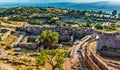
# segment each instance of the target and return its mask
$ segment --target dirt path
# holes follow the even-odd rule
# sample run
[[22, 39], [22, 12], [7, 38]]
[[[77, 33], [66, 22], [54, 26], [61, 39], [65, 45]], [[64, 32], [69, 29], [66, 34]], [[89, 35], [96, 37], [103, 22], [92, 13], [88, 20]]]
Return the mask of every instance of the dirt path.
[[8, 64], [5, 64], [0, 62], [0, 67], [4, 70], [14, 70], [16, 69], [12, 68], [12, 66]]
[[83, 48], [87, 45], [86, 41], [90, 39], [88, 38], [92, 37], [89, 35], [87, 36], [86, 36], [81, 40], [80, 40], [78, 44], [73, 45], [71, 53], [71, 57], [72, 56], [76, 54], [79, 59], [79, 62], [77, 68], [74, 70], [91, 70], [90, 66], [89, 65], [84, 59], [82, 55], [80, 50], [85, 49]]

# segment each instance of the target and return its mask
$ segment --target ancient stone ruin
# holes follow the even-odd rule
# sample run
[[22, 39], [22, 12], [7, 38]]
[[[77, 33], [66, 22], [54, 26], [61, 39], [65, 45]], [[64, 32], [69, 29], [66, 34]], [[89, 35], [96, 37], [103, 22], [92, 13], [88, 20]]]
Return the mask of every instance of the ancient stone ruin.
[[3, 40], [4, 39], [11, 34], [11, 31], [10, 31], [6, 29], [0, 29], [0, 40]]
[[[110, 69], [115, 70], [119, 70], [120, 68], [120, 66], [114, 62], [107, 61], [102, 57], [106, 56], [104, 57], [114, 58], [119, 60], [120, 54], [120, 34], [119, 32], [113, 33], [99, 32], [93, 29], [87, 28], [72, 28], [64, 27], [52, 26], [48, 27], [44, 26], [28, 26], [24, 27], [17, 27], [15, 31], [10, 30], [6, 29], [1, 29], [0, 32], [0, 40], [2, 40], [8, 37], [10, 36], [8, 35], [15, 35], [16, 37], [12, 43], [10, 43], [9, 47], [13, 47], [14, 49], [14, 55], [23, 54], [18, 51], [22, 50], [20, 49], [23, 48], [31, 50], [34, 50], [39, 49], [40, 45], [40, 42], [38, 42], [38, 38], [42, 31], [47, 30], [51, 30], [59, 33], [59, 44], [57, 44], [51, 45], [52, 49], [53, 47], [56, 48], [56, 47], [59, 48], [60, 46], [60, 44], [65, 45], [73, 45], [72, 49], [70, 53], [71, 58], [70, 59], [71, 66], [79, 62], [77, 70], [78, 68], [78, 70], [82, 69], [80, 68], [81, 66], [83, 70], [89, 69], [96, 70], [108, 70]], [[96, 45], [94, 47], [95, 50], [93, 51], [90, 50], [88, 44], [92, 42], [93, 41], [97, 42], [96, 43]], [[76, 39], [80, 39], [81, 40], [76, 40]], [[5, 59], [7, 58], [2, 58]], [[8, 60], [11, 58], [7, 59]]]
[[25, 31], [27, 33], [36, 35], [40, 35], [41, 32], [45, 30], [51, 30], [59, 33], [59, 35], [66, 36], [70, 37], [68, 36], [74, 36], [74, 38], [80, 38], [86, 36], [84, 35], [88, 35], [93, 33], [96, 31], [94, 29], [86, 28], [88, 27], [82, 28], [73, 28], [65, 27], [53, 26], [47, 27], [49, 26], [39, 26], [35, 25], [37, 26], [32, 26], [20, 27], [16, 28], [16, 31]]
[[[95, 70], [119, 70], [120, 68], [119, 64], [115, 62], [114, 63], [113, 57], [114, 58], [118, 58], [118, 60], [120, 56], [119, 54], [119, 50], [116, 50], [119, 49], [119, 41], [120, 43], [119, 36], [120, 34], [118, 33], [112, 33], [100, 32], [96, 31], [94, 34], [88, 35], [81, 39], [79, 43], [74, 45], [73, 46], [72, 50], [71, 51], [71, 55], [72, 59], [71, 63], [73, 63], [78, 62], [79, 64], [77, 69], [80, 70], [92, 70], [90, 69]], [[97, 44], [92, 46], [95, 47], [92, 49], [97, 49], [97, 51], [93, 50], [92, 51], [88, 48], [91, 47], [87, 45], [92, 42], [94, 41], [98, 43]], [[110, 61], [105, 59], [104, 57], [101, 57], [101, 54], [107, 57], [113, 58], [112, 59]], [[111, 44], [111, 42], [114, 42], [114, 41], [118, 43], [114, 43], [116, 44], [115, 46], [113, 43]], [[109, 47], [105, 47], [104, 45], [111, 46]], [[101, 48], [104, 47], [104, 49]], [[102, 43], [101, 41], [102, 38]], [[113, 49], [116, 48], [117, 48], [117, 49]], [[99, 52], [100, 54], [97, 53]], [[104, 40], [105, 38], [105, 42]], [[110, 44], [112, 45], [108, 45]], [[112, 47], [113, 46], [115, 47]], [[76, 61], [73, 61], [74, 60]]]
[[37, 37], [33, 36], [27, 36], [16, 46], [18, 47], [30, 49], [36, 49], [38, 46]]
[[119, 52], [120, 54], [120, 33], [119, 32], [113, 33], [103, 33], [105, 32], [101, 33], [101, 36], [99, 33], [99, 39], [96, 40], [96, 52], [100, 54], [100, 55], [104, 57], [104, 56], [109, 58], [114, 59], [120, 60], [119, 57], [120, 57]]

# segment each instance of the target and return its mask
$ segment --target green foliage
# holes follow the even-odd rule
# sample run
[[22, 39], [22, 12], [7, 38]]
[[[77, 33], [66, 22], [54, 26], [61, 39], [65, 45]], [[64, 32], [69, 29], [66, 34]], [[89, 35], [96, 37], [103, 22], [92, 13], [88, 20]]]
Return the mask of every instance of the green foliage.
[[31, 24], [38, 25], [42, 25], [42, 22], [41, 21], [36, 19], [32, 19], [31, 21], [27, 21]]
[[64, 23], [59, 21], [55, 23], [57, 24], [55, 25], [59, 26], [63, 26], [64, 24]]
[[107, 31], [111, 31], [116, 30], [116, 25], [115, 24], [111, 24], [113, 25], [107, 27], [107, 28], [104, 29]]
[[112, 13], [113, 16], [117, 15], [117, 10], [114, 10]]
[[52, 30], [46, 30], [42, 32], [39, 38], [40, 43], [44, 45], [45, 44], [53, 44], [58, 43], [58, 36], [59, 36], [57, 32], [52, 32]]
[[[40, 52], [40, 56], [37, 56], [40, 58], [37, 58], [37, 63], [39, 63], [39, 65], [44, 66], [46, 63], [47, 62], [52, 66], [52, 70], [59, 69], [60, 70], [62, 67], [65, 61], [66, 56], [67, 58], [68, 52], [67, 51], [53, 50], [43, 50]], [[46, 59], [47, 59], [47, 60], [46, 61]]]
[[54, 70], [56, 68], [61, 69], [63, 65], [65, 57], [66, 58], [68, 54], [66, 51], [53, 50], [49, 50], [51, 51], [48, 51], [48, 56], [49, 54], [48, 59], [48, 63], [54, 68], [51, 70]]
[[87, 19], [88, 21], [85, 27], [90, 27], [91, 29], [92, 25], [92, 22], [89, 18]]
[[46, 50], [42, 50], [39, 56], [36, 57], [37, 66], [38, 65], [39, 65], [43, 67], [44, 67], [47, 61], [47, 59]]
[[18, 16], [14, 17], [12, 16], [7, 20], [14, 21], [23, 21], [27, 18], [23, 16]]
[[103, 14], [105, 13], [101, 10], [97, 13], [102, 14]]
[[[112, 13], [113, 16], [110, 15], [110, 13], [107, 13], [103, 11], [97, 11], [99, 12], [91, 11], [87, 11], [73, 10], [63, 9], [51, 7], [28, 7], [20, 6], [22, 7], [6, 8], [0, 8], [0, 16], [3, 17], [7, 17], [9, 18], [5, 21], [20, 21], [27, 22], [34, 25], [41, 25], [46, 24], [53, 25], [64, 26], [71, 27], [71, 23], [70, 25], [65, 23], [69, 23], [69, 21], [68, 21], [64, 23], [63, 24], [64, 20], [62, 19], [69, 20], [71, 19], [67, 18], [68, 17], [76, 19], [82, 19], [82, 17], [85, 17], [85, 21], [86, 20], [88, 21], [86, 25], [82, 25], [85, 27], [92, 27], [92, 21], [97, 22], [101, 22], [108, 21], [108, 22], [110, 21], [111, 22], [115, 20], [119, 20], [118, 19], [116, 15], [117, 15], [117, 10], [114, 10]], [[78, 21], [71, 20], [73, 25], [73, 23], [78, 23]], [[113, 17], [114, 15], [114, 19]], [[107, 15], [109, 16], [106, 16]]]
[[56, 20], [52, 19], [51, 19], [47, 21], [48, 24], [52, 24], [56, 22]]
[[102, 31], [103, 27], [101, 24], [96, 24], [95, 27], [97, 29], [101, 29]]
[[120, 12], [118, 15], [118, 16], [120, 20]]
[[79, 24], [78, 28], [79, 26], [79, 28], [84, 27], [86, 27], [86, 24]]
[[56, 66], [58, 69], [61, 69], [63, 65], [64, 61], [64, 58], [66, 58], [68, 54], [69, 53], [65, 51], [63, 52], [56, 51], [58, 52], [56, 55], [56, 59], [55, 59], [57, 63]]
[[72, 27], [72, 24], [67, 24], [67, 23], [62, 26], [71, 27]]

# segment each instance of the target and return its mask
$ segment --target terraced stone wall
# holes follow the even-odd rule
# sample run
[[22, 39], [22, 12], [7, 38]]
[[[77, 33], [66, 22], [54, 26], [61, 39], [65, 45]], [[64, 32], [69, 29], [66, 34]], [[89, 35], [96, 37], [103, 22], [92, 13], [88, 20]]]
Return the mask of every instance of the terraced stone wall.
[[11, 34], [11, 31], [6, 29], [1, 29], [0, 31], [1, 35], [0, 36], [0, 40], [2, 40]]
[[17, 44], [18, 47], [30, 49], [36, 49], [38, 47], [37, 38], [36, 36], [26, 36], [21, 42]]
[[9, 47], [15, 47], [19, 44], [22, 39], [23, 39], [24, 35], [20, 35], [16, 38], [18, 39], [13, 40], [15, 41], [11, 43]]
[[90, 34], [92, 34], [96, 31], [94, 29], [86, 28], [88, 27], [82, 28], [73, 28], [65, 27], [53, 26], [47, 27], [49, 26], [45, 27], [47, 26], [28, 26], [24, 27], [20, 27], [16, 28], [16, 31], [25, 31], [25, 32], [34, 34], [39, 35], [42, 31], [47, 30], [51, 30], [59, 33], [59, 35], [61, 35], [66, 36], [64, 35], [69, 36], [74, 36], [76, 38], [80, 38]]
[[97, 50], [103, 49], [101, 48], [105, 46], [107, 46], [105, 47], [112, 48], [119, 48], [120, 50], [120, 38], [101, 38], [103, 39], [99, 39], [98, 38], [97, 43], [96, 47], [97, 45]]

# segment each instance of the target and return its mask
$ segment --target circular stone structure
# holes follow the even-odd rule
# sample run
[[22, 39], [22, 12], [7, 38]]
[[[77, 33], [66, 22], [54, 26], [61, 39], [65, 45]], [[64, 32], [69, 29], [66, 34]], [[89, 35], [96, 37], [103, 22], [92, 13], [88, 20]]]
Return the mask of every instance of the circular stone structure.
[[119, 55], [120, 51], [120, 33], [103, 33], [98, 35], [99, 37], [96, 41], [96, 47], [95, 48], [97, 53], [104, 57], [111, 58], [109, 59], [113, 59], [117, 60], [115, 59], [120, 60], [120, 53]]
[[[96, 31], [95, 33], [88, 35], [87, 35], [81, 39], [79, 43], [75, 46], [73, 46], [74, 50], [73, 48], [71, 52], [73, 55], [71, 56], [73, 56], [72, 59], [74, 60], [73, 58], [76, 58], [74, 57], [78, 58], [79, 63], [76, 69], [79, 70], [120, 70], [120, 65], [119, 61], [114, 61], [113, 59], [114, 57], [117, 58], [119, 57], [119, 50], [116, 52], [112, 52], [115, 51], [117, 50], [115, 49], [119, 49], [120, 41], [120, 33], [110, 33], [100, 32]], [[101, 54], [107, 57], [113, 58], [111, 60], [101, 57]], [[100, 54], [97, 54], [98, 53]]]

